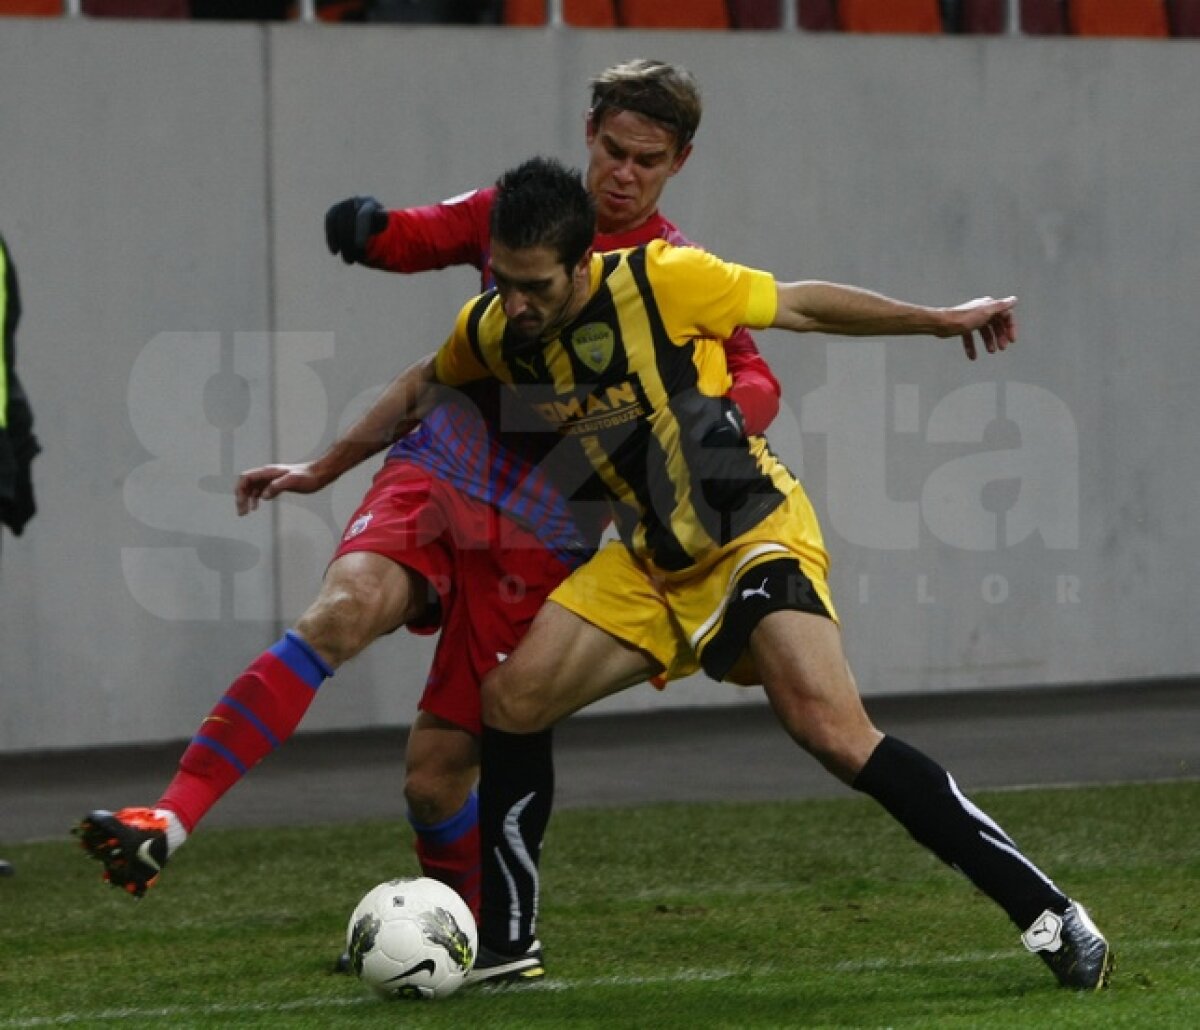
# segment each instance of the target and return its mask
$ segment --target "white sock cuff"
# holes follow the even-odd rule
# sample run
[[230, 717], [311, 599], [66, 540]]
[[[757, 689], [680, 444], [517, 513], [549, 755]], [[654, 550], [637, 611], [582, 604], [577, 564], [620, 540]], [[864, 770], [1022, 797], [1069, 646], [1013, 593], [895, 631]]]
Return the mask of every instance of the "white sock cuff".
[[167, 824], [166, 834], [168, 850], [168, 855], [173, 854], [187, 839], [188, 833], [177, 814], [168, 809], [159, 808], [154, 810], [156, 815], [166, 820]]

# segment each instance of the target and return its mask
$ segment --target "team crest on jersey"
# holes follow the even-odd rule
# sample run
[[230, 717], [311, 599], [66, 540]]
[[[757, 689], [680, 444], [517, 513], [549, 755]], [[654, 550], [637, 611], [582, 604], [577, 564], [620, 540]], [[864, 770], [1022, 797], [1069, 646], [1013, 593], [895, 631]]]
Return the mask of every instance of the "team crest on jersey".
[[373, 517], [373, 513], [369, 511], [355, 519], [346, 532], [343, 539], [348, 541], [359, 535], [367, 529]]
[[571, 337], [571, 345], [577, 357], [590, 369], [597, 374], [603, 372], [611, 362], [615, 346], [615, 341], [612, 330], [609, 326], [603, 323], [589, 323], [576, 330]]

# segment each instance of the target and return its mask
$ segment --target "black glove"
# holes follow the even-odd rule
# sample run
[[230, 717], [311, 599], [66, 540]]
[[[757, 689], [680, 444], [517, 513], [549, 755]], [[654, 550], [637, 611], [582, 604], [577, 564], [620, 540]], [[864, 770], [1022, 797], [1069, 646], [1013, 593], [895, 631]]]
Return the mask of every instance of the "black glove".
[[325, 231], [328, 250], [335, 255], [340, 254], [346, 265], [364, 260], [369, 239], [385, 228], [388, 220], [386, 210], [374, 197], [352, 197], [331, 206], [325, 216]]
[[740, 445], [746, 438], [745, 423], [744, 418], [737, 404], [727, 396], [719, 397], [720, 415], [705, 432], [701, 439], [702, 447], [732, 447]]

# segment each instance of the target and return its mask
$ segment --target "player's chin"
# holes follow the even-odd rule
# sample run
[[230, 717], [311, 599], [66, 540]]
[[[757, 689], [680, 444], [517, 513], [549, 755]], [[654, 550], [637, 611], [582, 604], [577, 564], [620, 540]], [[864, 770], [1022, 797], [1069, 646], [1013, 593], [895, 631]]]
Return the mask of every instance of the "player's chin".
[[540, 320], [525, 320], [509, 321], [509, 328], [511, 333], [518, 341], [531, 344], [537, 342], [540, 337], [542, 326]]
[[597, 212], [601, 219], [608, 222], [625, 222], [631, 218], [636, 209], [637, 203], [634, 197], [609, 193], [603, 193], [597, 199]]

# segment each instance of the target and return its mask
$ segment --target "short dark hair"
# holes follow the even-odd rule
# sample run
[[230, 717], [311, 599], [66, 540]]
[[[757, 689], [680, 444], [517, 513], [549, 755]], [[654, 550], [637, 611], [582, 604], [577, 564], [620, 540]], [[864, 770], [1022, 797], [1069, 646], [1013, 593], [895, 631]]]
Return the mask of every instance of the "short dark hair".
[[592, 244], [595, 233], [595, 204], [584, 184], [581, 173], [552, 158], [534, 157], [503, 174], [497, 183], [498, 191], [490, 216], [492, 238], [508, 248], [517, 249], [545, 246], [553, 248], [562, 264], [569, 270], [575, 268]]
[[591, 114], [593, 126], [598, 127], [609, 113], [622, 110], [631, 111], [660, 123], [674, 134], [678, 151], [682, 151], [692, 140], [701, 120], [702, 106], [699, 88], [692, 74], [683, 67], [656, 60], [640, 58], [608, 67], [591, 81]]

